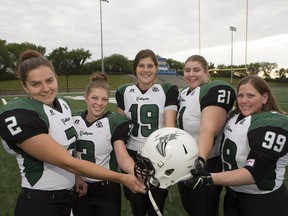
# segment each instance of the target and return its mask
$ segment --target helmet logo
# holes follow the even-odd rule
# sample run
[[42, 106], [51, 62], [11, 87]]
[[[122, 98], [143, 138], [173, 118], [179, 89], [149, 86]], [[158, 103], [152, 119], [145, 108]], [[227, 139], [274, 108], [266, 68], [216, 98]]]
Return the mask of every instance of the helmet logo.
[[166, 156], [166, 151], [165, 151], [167, 143], [171, 140], [177, 139], [175, 138], [180, 135], [176, 134], [178, 133], [174, 133], [172, 134], [168, 134], [158, 137], [160, 138], [156, 137], [155, 141], [159, 140], [158, 144], [156, 146], [157, 151], [164, 157]]

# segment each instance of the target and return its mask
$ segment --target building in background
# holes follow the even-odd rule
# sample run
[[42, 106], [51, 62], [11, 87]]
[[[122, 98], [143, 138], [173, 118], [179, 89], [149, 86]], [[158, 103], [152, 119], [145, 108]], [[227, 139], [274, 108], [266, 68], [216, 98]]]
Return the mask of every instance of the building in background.
[[171, 69], [169, 68], [169, 64], [167, 63], [167, 59], [162, 57], [157, 57], [158, 64], [158, 68], [157, 75], [176, 75], [176, 69]]

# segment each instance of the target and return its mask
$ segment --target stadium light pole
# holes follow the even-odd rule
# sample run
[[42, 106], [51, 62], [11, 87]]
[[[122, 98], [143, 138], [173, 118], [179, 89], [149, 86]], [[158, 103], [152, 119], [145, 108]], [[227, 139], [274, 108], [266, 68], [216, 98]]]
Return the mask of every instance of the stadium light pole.
[[232, 26], [230, 26], [231, 36], [231, 85], [233, 82], [233, 73], [232, 69], [233, 65], [233, 32], [236, 32], [236, 27]]
[[246, 28], [245, 43], [245, 66], [247, 72], [247, 47], [248, 33], [248, 0], [246, 0]]
[[198, 43], [199, 47], [199, 55], [201, 55], [201, 28], [200, 24], [201, 26], [200, 19], [200, 0], [198, 0], [198, 19], [199, 17], [198, 21], [198, 25], [199, 29], [198, 28], [199, 37], [198, 35], [199, 39], [199, 45]]
[[101, 40], [101, 72], [104, 73], [105, 73], [104, 63], [103, 52], [103, 37], [102, 22], [102, 1], [105, 2], [109, 3], [109, 1], [107, 0], [99, 0], [100, 4], [100, 24]]

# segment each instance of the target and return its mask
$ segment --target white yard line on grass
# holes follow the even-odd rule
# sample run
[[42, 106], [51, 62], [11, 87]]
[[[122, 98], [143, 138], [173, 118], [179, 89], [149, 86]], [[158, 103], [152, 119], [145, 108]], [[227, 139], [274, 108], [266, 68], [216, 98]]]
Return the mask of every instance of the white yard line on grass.
[[[63, 96], [66, 98], [74, 100], [84, 100], [84, 96]], [[112, 103], [116, 104], [116, 99], [114, 98], [109, 98], [109, 102]]]

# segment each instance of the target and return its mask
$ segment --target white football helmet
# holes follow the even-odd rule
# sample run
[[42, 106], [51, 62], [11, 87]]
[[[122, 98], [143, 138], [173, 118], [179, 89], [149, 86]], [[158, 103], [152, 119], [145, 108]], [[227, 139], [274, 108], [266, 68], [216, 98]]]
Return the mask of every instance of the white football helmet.
[[148, 188], [155, 187], [166, 188], [182, 180], [186, 180], [192, 176], [190, 172], [194, 168], [194, 162], [198, 155], [198, 147], [196, 142], [192, 136], [185, 131], [177, 128], [167, 127], [154, 131], [147, 139], [144, 145], [137, 155], [137, 159], [135, 162], [135, 174], [142, 177], [145, 183]]

